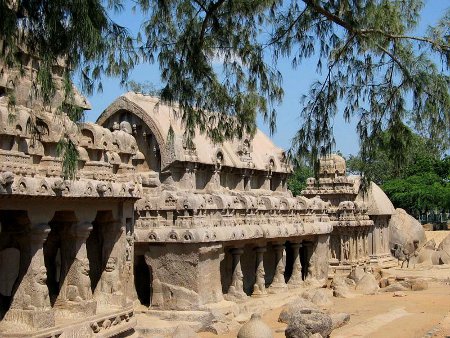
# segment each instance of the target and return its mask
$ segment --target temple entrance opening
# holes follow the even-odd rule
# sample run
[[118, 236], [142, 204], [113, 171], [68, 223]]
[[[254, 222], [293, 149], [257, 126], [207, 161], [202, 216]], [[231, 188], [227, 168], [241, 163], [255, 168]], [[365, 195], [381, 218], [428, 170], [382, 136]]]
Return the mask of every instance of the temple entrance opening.
[[138, 299], [142, 305], [148, 307], [151, 305], [152, 287], [152, 278], [151, 267], [147, 265], [144, 253], [140, 254], [135, 254], [134, 263], [134, 283]]

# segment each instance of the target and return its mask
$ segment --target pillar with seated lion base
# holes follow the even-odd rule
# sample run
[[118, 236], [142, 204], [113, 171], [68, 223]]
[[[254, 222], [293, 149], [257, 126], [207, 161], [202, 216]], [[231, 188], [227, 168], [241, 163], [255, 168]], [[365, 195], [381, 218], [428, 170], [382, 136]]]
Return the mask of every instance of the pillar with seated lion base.
[[275, 260], [276, 264], [275, 273], [273, 280], [269, 288], [269, 293], [275, 293], [286, 290], [287, 286], [284, 276], [285, 268], [285, 264], [283, 260], [284, 246], [283, 244], [275, 244], [273, 246], [275, 253]]
[[47, 278], [46, 269], [44, 264], [43, 245], [50, 231], [50, 227], [46, 224], [39, 224], [32, 227], [31, 231], [23, 236], [19, 241], [21, 246], [21, 267], [29, 266], [22, 272], [23, 277], [17, 280], [21, 280], [20, 284], [16, 287], [10, 308], [4, 318], [6, 321], [24, 324], [32, 328], [45, 328], [55, 326], [54, 312], [51, 307], [48, 289], [46, 284]]

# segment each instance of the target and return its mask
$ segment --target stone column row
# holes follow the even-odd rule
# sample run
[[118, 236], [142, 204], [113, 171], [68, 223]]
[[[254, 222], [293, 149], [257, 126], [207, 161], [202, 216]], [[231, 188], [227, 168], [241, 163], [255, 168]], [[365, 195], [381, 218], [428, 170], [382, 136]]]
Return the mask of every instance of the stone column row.
[[[20, 236], [20, 266], [18, 284], [14, 287], [11, 305], [5, 316], [5, 320], [24, 323], [35, 328], [51, 327], [55, 325], [55, 315], [50, 300], [49, 290], [47, 284], [47, 270], [45, 265], [44, 252], [43, 248], [51, 229], [48, 223], [40, 223], [31, 226], [31, 231]], [[54, 305], [60, 312], [75, 312], [83, 316], [96, 314], [97, 301], [93, 298], [89, 273], [90, 268], [87, 253], [86, 242], [93, 228], [92, 222], [85, 222], [77, 223], [71, 222], [67, 226], [65, 231], [61, 235], [61, 277], [58, 295]], [[119, 276], [115, 274], [114, 279], [110, 281], [114, 286], [119, 282]], [[114, 243], [107, 242], [114, 247]], [[117, 290], [109, 290], [110, 293]], [[114, 238], [109, 240], [118, 240]]]
[[[293, 254], [293, 265], [291, 277], [286, 284], [284, 276], [285, 270], [285, 263], [283, 259], [285, 247], [282, 243], [277, 243], [273, 245], [275, 253], [275, 261], [276, 265], [274, 277], [272, 282], [267, 290], [265, 284], [264, 252], [266, 252], [266, 246], [259, 246], [255, 248], [256, 257], [255, 272], [255, 282], [253, 288], [252, 296], [257, 297], [265, 296], [269, 293], [274, 293], [285, 290], [290, 286], [295, 287], [303, 284], [302, 275], [302, 268], [300, 258], [299, 251], [303, 243], [291, 243]], [[227, 298], [238, 299], [242, 299], [246, 297], [243, 280], [244, 277], [241, 266], [241, 256], [244, 252], [243, 247], [239, 248], [232, 248], [230, 252], [232, 256], [232, 281], [227, 293]]]
[[368, 239], [369, 229], [365, 228], [353, 228], [351, 229], [346, 229], [344, 233], [338, 233], [337, 238], [337, 243], [341, 247], [335, 251], [339, 251], [339, 263], [349, 263], [359, 261], [363, 261], [369, 258], [369, 243]]

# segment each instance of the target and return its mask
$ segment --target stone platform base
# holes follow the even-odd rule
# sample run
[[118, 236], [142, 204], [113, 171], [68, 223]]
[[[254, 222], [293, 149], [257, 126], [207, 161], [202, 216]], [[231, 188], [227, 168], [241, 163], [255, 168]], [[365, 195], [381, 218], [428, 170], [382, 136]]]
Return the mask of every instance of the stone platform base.
[[51, 327], [55, 325], [55, 320], [54, 311], [50, 309], [48, 310], [28, 310], [10, 309], [5, 316], [3, 320], [13, 323], [19, 323], [29, 327], [37, 329], [42, 328]]
[[359, 262], [355, 262], [346, 264], [338, 265], [330, 265], [328, 271], [328, 278], [330, 279], [334, 277], [336, 275], [342, 276], [347, 275], [351, 272], [353, 267], [358, 267], [356, 266], [362, 267], [366, 267], [370, 265], [370, 262], [366, 261], [361, 261]]
[[61, 305], [62, 304], [55, 303], [54, 309], [55, 313], [56, 320], [57, 322], [62, 321], [69, 319], [80, 319], [95, 315], [97, 311], [97, 300], [88, 300], [90, 301], [77, 302], [73, 302], [69, 301], [65, 302]]
[[133, 334], [136, 323], [136, 319], [133, 310], [131, 306], [126, 309], [114, 311], [77, 320], [71, 320], [64, 323], [58, 323], [54, 327], [43, 329], [34, 329], [28, 328], [28, 330], [16, 329], [12, 326], [6, 331], [0, 331], [1, 338], [37, 338], [62, 337], [96, 337], [103, 338], [112, 337], [121, 334], [128, 333]]
[[375, 266], [383, 268], [388, 268], [395, 267], [399, 264], [398, 263], [397, 259], [389, 254], [385, 254], [387, 255], [373, 256], [370, 259], [370, 265]]
[[[244, 323], [249, 320], [253, 313], [259, 313], [280, 307], [292, 301], [298, 297], [310, 287], [301, 287], [295, 288], [293, 287], [276, 294], [269, 294], [265, 297], [247, 297], [236, 302], [226, 301], [208, 304], [202, 307], [201, 311], [168, 311], [147, 309], [143, 309], [136, 314], [137, 320], [136, 332], [142, 336], [146, 337], [161, 336], [171, 336], [175, 331], [179, 325], [188, 326], [197, 332], [202, 332], [207, 331], [216, 334], [222, 334], [237, 329]], [[315, 284], [312, 288], [317, 288]]]

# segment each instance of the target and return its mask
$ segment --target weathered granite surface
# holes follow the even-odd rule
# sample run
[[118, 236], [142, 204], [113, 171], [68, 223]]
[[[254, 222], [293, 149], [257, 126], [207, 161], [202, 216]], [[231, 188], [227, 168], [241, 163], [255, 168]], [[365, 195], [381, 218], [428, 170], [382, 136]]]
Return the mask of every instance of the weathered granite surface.
[[[94, 123], [75, 124], [63, 113], [55, 114], [60, 97], [47, 108], [38, 100], [34, 106], [24, 97], [20, 97], [12, 111], [5, 93], [9, 90], [9, 77], [18, 75], [13, 71], [0, 78], [0, 263], [0, 335], [5, 337], [88, 336], [106, 337], [131, 334], [135, 325], [134, 308], [141, 303], [154, 311], [195, 311], [211, 313], [208, 320], [228, 320], [234, 316], [233, 305], [249, 297], [264, 297], [304, 285], [323, 285], [329, 275], [349, 270], [356, 265], [365, 267], [386, 253], [388, 238], [387, 226], [391, 211], [379, 212], [378, 193], [376, 186], [369, 197], [358, 197], [357, 179], [346, 176], [345, 161], [336, 154], [321, 160], [319, 180], [310, 179], [302, 196], [294, 197], [285, 184], [292, 170], [283, 151], [261, 132], [215, 145], [198, 132], [191, 147], [184, 141], [178, 106], [166, 106], [156, 98], [134, 93], [126, 93], [111, 104]], [[76, 178], [64, 178], [58, 144], [62, 138], [72, 142], [78, 154]], [[33, 70], [33, 63], [27, 63], [26, 74], [15, 82], [21, 96], [29, 92], [32, 84], [27, 77]], [[90, 105], [77, 95], [74, 104], [84, 110]], [[225, 304], [225, 314], [215, 308], [216, 304]]]

